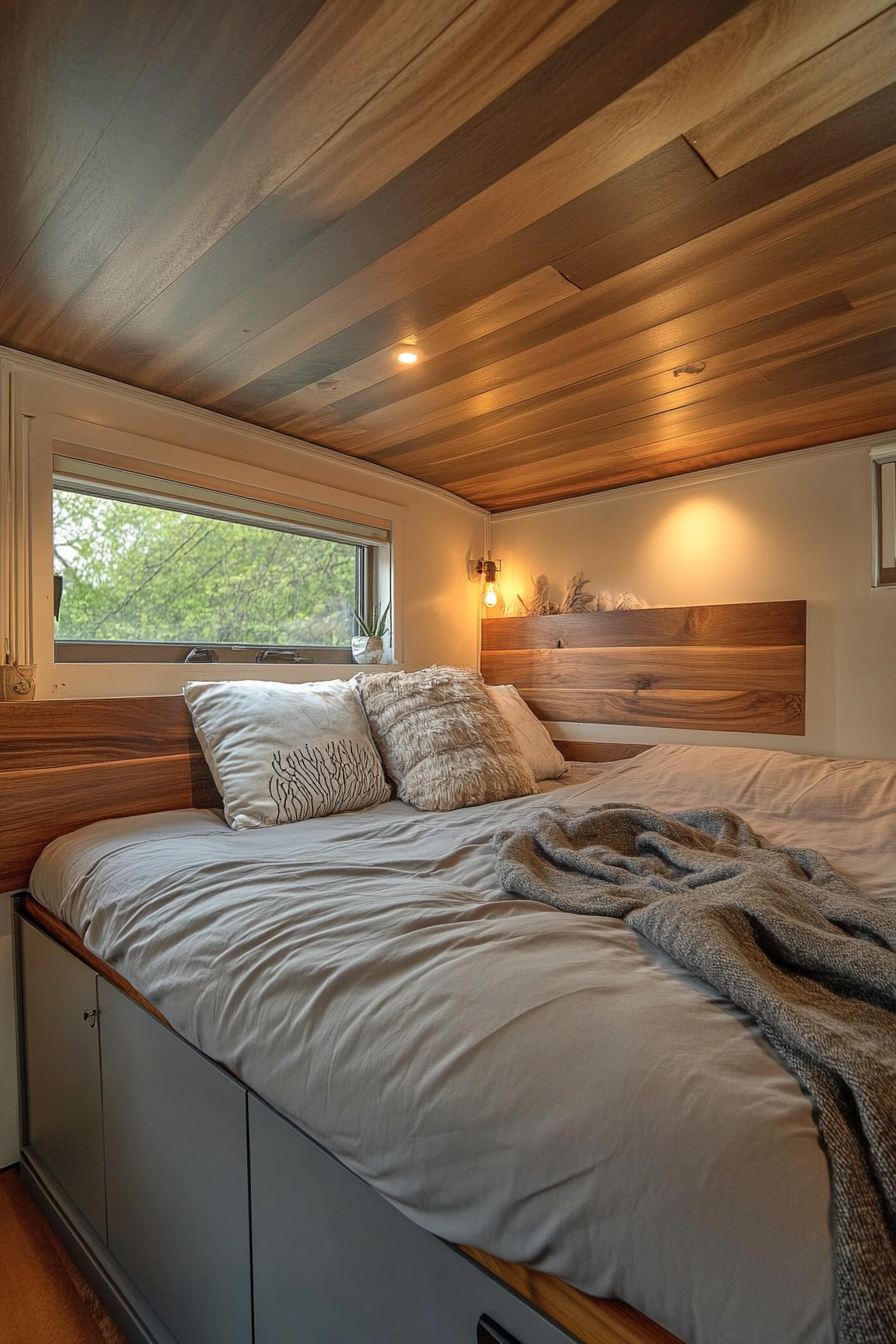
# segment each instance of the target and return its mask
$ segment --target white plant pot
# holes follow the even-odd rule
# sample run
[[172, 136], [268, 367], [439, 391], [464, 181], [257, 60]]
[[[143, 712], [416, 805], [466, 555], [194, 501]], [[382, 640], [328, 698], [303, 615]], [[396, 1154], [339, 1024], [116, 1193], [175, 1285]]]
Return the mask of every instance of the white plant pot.
[[353, 661], [358, 664], [377, 664], [381, 662], [383, 655], [383, 642], [381, 638], [364, 636], [352, 637], [351, 646]]

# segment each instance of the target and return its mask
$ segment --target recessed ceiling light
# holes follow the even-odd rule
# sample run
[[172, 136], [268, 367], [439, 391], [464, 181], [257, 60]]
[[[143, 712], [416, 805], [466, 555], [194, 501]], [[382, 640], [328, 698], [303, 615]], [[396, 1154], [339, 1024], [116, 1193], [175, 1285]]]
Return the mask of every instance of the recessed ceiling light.
[[421, 357], [421, 353], [419, 350], [409, 346], [401, 346], [395, 352], [395, 356], [398, 362], [405, 365], [411, 365], [417, 363]]

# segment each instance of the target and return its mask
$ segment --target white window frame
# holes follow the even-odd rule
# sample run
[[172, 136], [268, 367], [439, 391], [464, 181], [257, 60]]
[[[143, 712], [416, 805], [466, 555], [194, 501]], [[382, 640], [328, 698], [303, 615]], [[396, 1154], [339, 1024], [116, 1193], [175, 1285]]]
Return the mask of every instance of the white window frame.
[[[356, 667], [347, 663], [286, 664], [119, 662], [54, 662], [52, 497], [55, 461], [85, 463], [85, 470], [119, 476], [129, 472], [165, 485], [173, 499], [179, 486], [194, 500], [202, 494], [230, 502], [236, 512], [301, 518], [347, 541], [349, 531], [375, 538], [375, 590], [378, 600], [390, 603], [391, 646], [383, 660], [401, 665], [401, 605], [400, 564], [405, 507], [201, 452], [58, 414], [26, 416], [12, 406], [9, 447], [1, 467], [10, 511], [9, 543], [0, 557], [0, 621], [19, 663], [36, 663], [38, 698], [177, 693], [186, 681], [252, 678], [303, 681], [352, 676]], [[391, 537], [391, 544], [383, 544], [383, 533]]]
[[[872, 514], [873, 586], [877, 588], [886, 587], [896, 587], [896, 565], [888, 566], [883, 562], [891, 557], [887, 554], [885, 558], [884, 525], [884, 501], [882, 491], [882, 469], [885, 464], [896, 464], [896, 443], [883, 447], [869, 449], [869, 455], [871, 460], [873, 509]], [[890, 519], [890, 525], [896, 528], [896, 520]]]
[[[198, 516], [260, 526], [293, 534], [336, 541], [352, 546], [359, 552], [353, 606], [363, 611], [375, 601], [376, 551], [392, 545], [390, 529], [359, 522], [349, 523], [329, 516], [153, 476], [53, 454], [53, 490], [62, 489], [106, 499], [118, 499], [157, 508], [182, 510]], [[339, 646], [285, 645], [272, 640], [266, 645], [212, 641], [124, 641], [96, 639], [60, 640], [56, 634], [55, 653], [56, 662], [87, 661], [184, 661], [192, 649], [215, 650], [216, 658], [228, 662], [253, 662], [256, 651], [286, 647], [314, 663], [351, 663], [350, 643]]]

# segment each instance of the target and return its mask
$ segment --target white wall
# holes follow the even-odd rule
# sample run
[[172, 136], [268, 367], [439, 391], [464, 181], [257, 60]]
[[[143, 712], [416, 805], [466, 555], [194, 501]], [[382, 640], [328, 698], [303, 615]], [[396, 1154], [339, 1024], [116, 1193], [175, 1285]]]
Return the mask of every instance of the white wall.
[[595, 588], [633, 591], [654, 606], [808, 599], [807, 734], [799, 737], [583, 725], [549, 725], [555, 735], [621, 741], [683, 741], [776, 748], [837, 756], [896, 757], [896, 588], [872, 589], [870, 446], [884, 441], [877, 438], [788, 454], [689, 476], [589, 496], [581, 500], [499, 515], [492, 519], [492, 553], [503, 560], [504, 597], [529, 590], [529, 576], [545, 572], [556, 586], [583, 567]]
[[[482, 553], [488, 520], [485, 512], [447, 493], [342, 455], [165, 398], [15, 352], [2, 351], [3, 388], [12, 410], [12, 432], [30, 415], [35, 445], [46, 441], [48, 425], [54, 437], [73, 437], [78, 446], [94, 439], [99, 450], [135, 470], [164, 466], [164, 474], [199, 474], [236, 491], [245, 482], [262, 481], [266, 491], [296, 503], [339, 510], [343, 502], [355, 513], [393, 521], [396, 533], [395, 614], [401, 661], [411, 669], [438, 661], [475, 666], [478, 656], [478, 589], [467, 580], [467, 560]], [[53, 694], [45, 669], [38, 670], [38, 696]], [[35, 590], [52, 582], [50, 575], [34, 573]], [[130, 693], [152, 691], [143, 679]], [[157, 691], [177, 689], [160, 680]], [[91, 694], [80, 679], [77, 694]]]
[[[21, 433], [22, 417], [33, 417], [32, 441], [47, 459], [34, 474], [34, 488], [43, 488], [54, 435], [114, 456], [133, 471], [164, 467], [164, 474], [188, 473], [231, 484], [261, 482], [265, 490], [295, 503], [347, 511], [390, 521], [396, 532], [394, 587], [399, 656], [406, 667], [415, 668], [435, 662], [477, 665], [479, 642], [479, 588], [467, 578], [467, 561], [484, 553], [488, 515], [455, 497], [378, 468], [149, 393], [11, 351], [1, 351], [0, 376], [4, 399], [0, 421], [3, 435]], [[186, 673], [176, 666], [150, 665], [135, 669], [68, 665], [60, 676], [51, 665], [52, 622], [47, 617], [53, 570], [48, 559], [33, 581], [41, 600], [35, 621], [38, 668], [38, 696], [176, 693]], [[15, 1056], [11, 980], [10, 899], [0, 895], [0, 1167], [15, 1161]], [[291, 668], [271, 669], [273, 673], [290, 676]]]

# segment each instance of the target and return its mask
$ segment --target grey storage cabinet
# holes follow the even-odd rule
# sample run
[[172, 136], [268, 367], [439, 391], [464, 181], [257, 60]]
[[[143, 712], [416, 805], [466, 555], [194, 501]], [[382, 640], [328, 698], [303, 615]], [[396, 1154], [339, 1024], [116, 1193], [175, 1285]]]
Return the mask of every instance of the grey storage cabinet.
[[254, 1096], [249, 1097], [249, 1119], [256, 1344], [569, 1344], [572, 1337], [468, 1259], [412, 1222], [308, 1137]]
[[[570, 1344], [572, 1337], [478, 1265], [412, 1222], [289, 1121], [128, 997], [22, 918], [20, 937], [26, 1119], [24, 1158], [37, 1157], [96, 1231], [76, 1233], [101, 1277], [125, 1305], [133, 1339], [181, 1344]], [[43, 1195], [62, 1211], [61, 1200], [45, 1189]]]
[[105, 980], [99, 980], [99, 1002], [102, 1031], [104, 1116], [109, 1249], [181, 1344], [252, 1344], [250, 1240], [245, 1088]]
[[106, 1239], [103, 1124], [97, 990], [97, 976], [93, 971], [28, 922], [20, 921], [24, 1021], [23, 1032], [27, 1066], [25, 1097], [25, 1145], [46, 1165], [102, 1239]]

